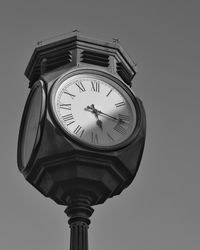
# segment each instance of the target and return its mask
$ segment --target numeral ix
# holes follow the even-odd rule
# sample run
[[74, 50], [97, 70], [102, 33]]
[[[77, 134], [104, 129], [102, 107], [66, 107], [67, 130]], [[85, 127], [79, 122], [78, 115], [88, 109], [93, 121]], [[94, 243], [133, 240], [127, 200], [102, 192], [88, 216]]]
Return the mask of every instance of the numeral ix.
[[70, 114], [62, 116], [65, 123], [66, 122], [70, 122], [66, 125], [69, 126], [71, 124], [75, 122], [74, 119], [74, 118], [72, 114]]

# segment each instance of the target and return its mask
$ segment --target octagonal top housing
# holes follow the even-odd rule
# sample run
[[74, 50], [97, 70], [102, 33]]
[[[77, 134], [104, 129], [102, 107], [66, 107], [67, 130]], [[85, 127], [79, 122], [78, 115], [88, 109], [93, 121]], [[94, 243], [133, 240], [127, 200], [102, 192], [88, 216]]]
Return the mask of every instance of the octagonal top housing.
[[113, 42], [108, 42], [96, 40], [77, 34], [73, 34], [72, 36], [56, 41], [44, 44], [43, 42], [38, 43], [38, 47], [36, 47], [33, 53], [25, 71], [25, 76], [30, 80], [29, 87], [32, 87], [33, 83], [39, 79], [42, 74], [55, 70], [59, 68], [67, 65], [68, 68], [76, 66], [96, 67], [100, 69], [106, 70], [113, 74], [117, 74], [124, 82], [131, 86], [131, 81], [136, 73], [136, 65], [130, 58], [126, 53], [117, 40], [113, 40]]

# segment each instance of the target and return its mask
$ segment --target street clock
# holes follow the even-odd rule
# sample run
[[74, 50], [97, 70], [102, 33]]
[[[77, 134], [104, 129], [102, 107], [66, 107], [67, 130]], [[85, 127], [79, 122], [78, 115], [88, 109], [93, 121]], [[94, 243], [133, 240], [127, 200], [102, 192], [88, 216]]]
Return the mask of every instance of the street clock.
[[[136, 73], [136, 66], [118, 43], [97, 41], [76, 34], [68, 38], [46, 44], [41, 43], [34, 51], [26, 70], [25, 74], [29, 81], [30, 92], [23, 112], [19, 134], [18, 145], [18, 165], [19, 169], [29, 183], [39, 190], [43, 195], [52, 199], [58, 204], [67, 206], [66, 213], [70, 218], [69, 222], [71, 230], [71, 249], [87, 250], [87, 230], [90, 222], [89, 218], [93, 212], [92, 206], [103, 203], [109, 198], [118, 195], [131, 184], [138, 170], [144, 149], [146, 129], [146, 120], [144, 108], [140, 99], [136, 96], [131, 87], [133, 78]], [[80, 242], [84, 243], [81, 249], [77, 247]]]

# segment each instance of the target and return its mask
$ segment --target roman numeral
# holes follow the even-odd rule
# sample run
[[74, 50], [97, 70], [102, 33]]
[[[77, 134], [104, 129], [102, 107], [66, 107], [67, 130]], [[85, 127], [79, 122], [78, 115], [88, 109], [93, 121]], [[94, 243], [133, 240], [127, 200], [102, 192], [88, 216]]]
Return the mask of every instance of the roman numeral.
[[98, 92], [100, 92], [100, 83], [97, 81], [91, 81], [92, 86], [91, 91]]
[[78, 125], [73, 132], [77, 135], [79, 135], [80, 139], [81, 138], [85, 130], [83, 129], [82, 128], [80, 125]]
[[81, 81], [80, 81], [76, 83], [77, 87], [79, 88], [79, 92], [85, 92], [86, 90]]
[[120, 120], [113, 129], [119, 133], [123, 135], [127, 134], [126, 133], [126, 129], [123, 127], [122, 126]]
[[129, 122], [130, 121], [130, 117], [127, 115], [119, 114], [118, 116], [120, 121], [123, 123], [125, 122]]
[[109, 138], [110, 139], [113, 141], [115, 141], [113, 137], [107, 132], [107, 135]]
[[68, 95], [73, 99], [74, 97], [75, 99], [75, 95], [72, 94], [66, 91], [63, 92]]
[[115, 104], [116, 108], [120, 107], [125, 105], [125, 102], [123, 101]]
[[95, 144], [99, 144], [98, 135], [92, 132], [91, 133], [91, 143]]
[[60, 108], [62, 109], [71, 110], [71, 104], [60, 104]]
[[114, 89], [111, 89], [106, 96], [108, 97], [111, 93], [113, 90]]
[[66, 122], [70, 122], [66, 125], [69, 126], [71, 124], [75, 122], [74, 119], [74, 118], [72, 114], [70, 114], [62, 116], [65, 123]]

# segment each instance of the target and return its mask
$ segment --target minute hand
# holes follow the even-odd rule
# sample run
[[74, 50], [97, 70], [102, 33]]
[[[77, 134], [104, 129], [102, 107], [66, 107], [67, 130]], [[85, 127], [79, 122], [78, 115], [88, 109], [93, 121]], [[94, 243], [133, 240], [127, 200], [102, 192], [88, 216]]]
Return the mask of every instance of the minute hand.
[[[114, 120], [124, 123], [125, 121], [122, 120], [122, 119], [114, 117], [103, 112], [99, 110], [95, 109], [95, 111], [97, 114], [98, 115], [103, 115], [108, 117]], [[88, 106], [87, 105], [87, 109], [90, 110], [94, 111], [94, 109], [92, 107]]]
[[117, 121], [121, 123], [126, 123], [126, 121], [122, 120], [124, 119], [114, 117], [107, 114], [99, 110], [97, 110], [97, 112], [99, 115], [103, 115]]
[[103, 115], [111, 118], [115, 120], [120, 120], [118, 119], [103, 112], [94, 108], [94, 106], [90, 105], [92, 106], [87, 106], [86, 110], [89, 110], [93, 112], [98, 116], [99, 115]]
[[122, 121], [122, 120], [115, 117], [109, 115], [99, 110], [97, 110], [98, 114], [100, 114], [108, 117], [118, 121]]

